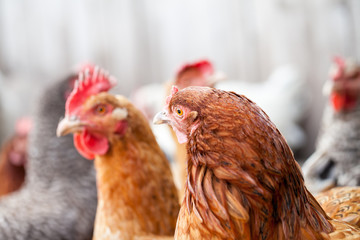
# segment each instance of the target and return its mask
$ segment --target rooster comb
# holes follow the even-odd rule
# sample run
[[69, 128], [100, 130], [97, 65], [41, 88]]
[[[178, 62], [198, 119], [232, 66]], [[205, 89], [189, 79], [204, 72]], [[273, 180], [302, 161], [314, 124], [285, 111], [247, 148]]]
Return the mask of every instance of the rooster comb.
[[66, 114], [74, 113], [84, 102], [87, 98], [93, 95], [110, 90], [114, 86], [116, 85], [116, 80], [108, 74], [109, 73], [99, 67], [90, 64], [86, 64], [81, 67], [78, 77], [75, 83], [74, 88], [68, 98], [66, 104], [65, 108], [66, 110]]
[[192, 68], [198, 69], [203, 75], [210, 75], [214, 73], [214, 69], [212, 64], [210, 61], [206, 60], [200, 60], [192, 63], [188, 63], [182, 66], [178, 71], [176, 76], [178, 77], [186, 71]]

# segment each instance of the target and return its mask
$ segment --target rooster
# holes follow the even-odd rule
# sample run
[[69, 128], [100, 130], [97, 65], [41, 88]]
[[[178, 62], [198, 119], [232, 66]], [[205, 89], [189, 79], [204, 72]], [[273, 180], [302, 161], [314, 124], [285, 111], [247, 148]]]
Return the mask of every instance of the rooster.
[[305, 186], [299, 166], [296, 162], [291, 151], [284, 138], [266, 114], [254, 103], [245, 97], [234, 93], [206, 87], [189, 87], [179, 91], [175, 86], [167, 99], [165, 109], [157, 114], [154, 118], [154, 123], [160, 124], [165, 123], [170, 125], [174, 130], [180, 143], [186, 143], [187, 153], [188, 175], [185, 190], [185, 196], [178, 217], [175, 239], [313, 239], [360, 239], [360, 230], [346, 223], [330, 219]]
[[86, 71], [80, 74], [77, 84], [67, 101], [66, 105], [65, 118], [59, 123], [57, 131], [59, 137], [73, 132], [75, 145], [78, 152], [88, 159], [95, 159], [95, 166], [97, 174], [98, 198], [98, 205], [95, 224], [94, 239], [132, 239], [137, 236], [148, 235], [170, 236], [174, 234], [179, 207], [177, 194], [168, 162], [157, 143], [146, 118], [125, 97], [112, 95], [106, 92], [115, 85], [114, 79], [105, 74], [103, 70], [97, 68], [93, 71]]
[[330, 99], [329, 104], [326, 108], [324, 113], [322, 126], [319, 135], [316, 150], [308, 159], [304, 164], [302, 168], [306, 184], [311, 192], [316, 193], [337, 186], [360, 186], [360, 150], [359, 146], [360, 142], [360, 106], [359, 102], [360, 88], [360, 66], [350, 59], [335, 58], [335, 63], [330, 73], [331, 80], [324, 85], [325, 92], [330, 92]]
[[24, 185], [20, 190], [0, 198], [0, 239], [33, 240], [46, 239], [61, 240], [87, 240], [92, 238], [93, 226], [97, 200], [95, 174], [93, 164], [80, 156], [74, 147], [70, 136], [61, 139], [56, 137], [56, 128], [65, 106], [66, 97], [73, 86], [74, 74], [61, 81], [58, 81], [45, 88], [37, 103], [35, 113], [32, 117], [32, 127], [29, 137], [27, 170]]

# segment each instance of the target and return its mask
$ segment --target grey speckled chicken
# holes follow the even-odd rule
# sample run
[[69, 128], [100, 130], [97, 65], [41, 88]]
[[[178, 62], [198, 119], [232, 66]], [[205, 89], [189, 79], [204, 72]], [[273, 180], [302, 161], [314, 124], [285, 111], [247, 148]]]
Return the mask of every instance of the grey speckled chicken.
[[331, 78], [324, 88], [330, 93], [330, 99], [329, 104], [325, 110], [322, 124], [317, 143], [316, 150], [304, 164], [302, 169], [307, 187], [313, 193], [317, 193], [335, 186], [360, 186], [360, 106], [358, 97], [360, 93], [360, 66], [350, 59], [344, 60], [340, 58], [335, 58], [335, 64], [330, 74]]
[[97, 202], [97, 198], [94, 167], [92, 162], [83, 158], [78, 154], [73, 145], [73, 140], [71, 136], [60, 138], [56, 138], [56, 128], [65, 107], [66, 96], [71, 90], [72, 81], [76, 76], [72, 76], [65, 80], [52, 85], [46, 90], [38, 103], [38, 107], [34, 117], [34, 127], [30, 135], [29, 144], [29, 156], [28, 169], [24, 187], [19, 191], [4, 197], [0, 199], [0, 240], [15, 240], [70, 239], [83, 240], [92, 238], [93, 226]]

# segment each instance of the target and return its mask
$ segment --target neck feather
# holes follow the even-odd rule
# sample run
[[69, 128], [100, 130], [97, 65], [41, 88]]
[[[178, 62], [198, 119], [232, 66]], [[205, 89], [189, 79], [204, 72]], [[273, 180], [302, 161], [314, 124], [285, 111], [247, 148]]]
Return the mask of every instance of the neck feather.
[[146, 233], [165, 235], [170, 235], [174, 232], [176, 221], [176, 215], [179, 209], [176, 191], [176, 189], [172, 181], [172, 176], [166, 159], [158, 146], [154, 143], [148, 143], [142, 142], [129, 135], [112, 143], [108, 154], [96, 157], [95, 164], [97, 175], [98, 195], [99, 200], [95, 228], [95, 232], [101, 232], [101, 229], [110, 229], [111, 234], [121, 236], [120, 239], [128, 239], [122, 236], [133, 236]]

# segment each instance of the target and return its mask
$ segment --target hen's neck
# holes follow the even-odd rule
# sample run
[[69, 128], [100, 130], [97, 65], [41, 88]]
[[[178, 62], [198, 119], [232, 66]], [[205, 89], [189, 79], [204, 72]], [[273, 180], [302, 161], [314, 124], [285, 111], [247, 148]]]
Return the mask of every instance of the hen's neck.
[[[139, 159], [135, 157], [135, 151], [125, 151], [125, 143], [130, 149], [135, 147], [131, 142], [119, 142], [105, 155], [96, 157], [95, 164], [97, 175], [98, 201], [98, 207], [97, 211], [94, 238], [98, 237], [102, 239], [107, 236], [100, 236], [107, 232], [111, 236], [116, 236], [120, 239], [128, 239], [130, 236], [141, 233], [141, 226], [137, 208], [142, 208], [138, 205], [140, 194], [139, 195], [143, 172], [143, 167]], [[101, 235], [97, 236], [98, 231]]]
[[174, 231], [178, 209], [178, 202], [175, 188], [167, 161], [155, 141], [148, 143], [143, 142], [131, 137], [125, 139], [116, 141], [112, 145], [110, 151], [105, 155], [96, 157], [95, 164], [97, 175], [98, 197], [98, 206], [95, 226], [94, 239], [131, 239], [135, 236], [147, 234], [164, 235], [172, 235]]

